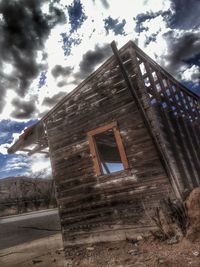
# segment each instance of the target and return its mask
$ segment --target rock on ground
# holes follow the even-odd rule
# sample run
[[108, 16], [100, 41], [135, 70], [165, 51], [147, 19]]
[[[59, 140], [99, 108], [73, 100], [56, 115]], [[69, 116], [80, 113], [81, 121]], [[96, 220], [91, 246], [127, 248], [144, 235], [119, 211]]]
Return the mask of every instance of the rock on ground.
[[190, 193], [190, 194], [186, 201], [187, 215], [188, 213], [189, 221], [189, 228], [187, 232], [187, 238], [192, 241], [196, 240], [200, 238], [200, 187], [196, 188]]

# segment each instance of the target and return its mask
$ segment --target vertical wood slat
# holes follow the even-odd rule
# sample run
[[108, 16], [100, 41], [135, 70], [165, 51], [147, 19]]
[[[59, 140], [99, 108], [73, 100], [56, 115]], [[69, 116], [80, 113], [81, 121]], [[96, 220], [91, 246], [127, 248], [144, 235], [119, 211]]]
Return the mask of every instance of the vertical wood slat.
[[[188, 136], [188, 137], [192, 150], [195, 160], [199, 161], [198, 162], [198, 166], [199, 166], [200, 158], [197, 153], [195, 148], [194, 147], [195, 143], [198, 149], [199, 146], [200, 148], [200, 140], [196, 134], [196, 133], [194, 129], [193, 123], [191, 123], [188, 118], [189, 118], [190, 115], [192, 118], [192, 115], [189, 109], [186, 109], [185, 104], [183, 101], [183, 99], [179, 89], [177, 85], [176, 87], [177, 87], [176, 93], [179, 97], [179, 100], [183, 109], [185, 113], [185, 118], [184, 120], [183, 116], [180, 116], [183, 121], [184, 124], [186, 129], [185, 130]], [[187, 103], [188, 107], [190, 104], [188, 101], [187, 97], [184, 98]], [[181, 113], [180, 111], [180, 107], [181, 106], [177, 105], [176, 106], [179, 111], [179, 115]], [[169, 88], [170, 87], [169, 89], [171, 89], [171, 86], [169, 85], [172, 85], [168, 79]], [[175, 102], [175, 100], [174, 93], [173, 95], [172, 93], [172, 97]], [[194, 138], [192, 139], [190, 135], [193, 134]], [[186, 122], [190, 122], [187, 124], [186, 126]], [[194, 120], [194, 115], [193, 118]], [[189, 127], [189, 129], [187, 128]], [[184, 96], [184, 93], [183, 94]], [[188, 124], [188, 127], [187, 126]]]
[[[178, 169], [182, 178], [183, 184], [184, 182], [184, 187], [188, 187], [189, 186], [187, 173], [185, 171], [184, 162], [183, 162], [179, 152], [177, 151], [179, 150], [177, 141], [175, 138], [174, 132], [173, 130], [175, 126], [168, 115], [165, 111], [162, 105], [163, 100], [162, 102], [160, 95], [157, 91], [155, 83], [153, 78], [152, 73], [150, 69], [149, 63], [146, 61], [144, 64], [146, 68], [147, 72], [149, 76], [150, 81], [152, 85], [155, 89], [154, 91], [157, 102], [157, 103], [159, 110], [159, 114], [162, 118], [162, 123], [164, 123], [165, 127], [164, 129], [167, 134], [169, 138], [169, 141], [171, 145], [171, 149], [175, 157], [177, 163]], [[162, 84], [161, 87], [162, 89]]]
[[[200, 173], [200, 168], [199, 159], [200, 159], [197, 154], [194, 145], [194, 141], [192, 138], [193, 129], [193, 125], [192, 125], [188, 123], [186, 126], [186, 119], [181, 114], [181, 110], [179, 105], [176, 105], [177, 111], [178, 109], [178, 113], [177, 115], [179, 119], [177, 123], [179, 126], [179, 123], [182, 128], [182, 134], [186, 135], [185, 136], [186, 143], [187, 149], [185, 161], [188, 163], [191, 162], [192, 168], [192, 172], [193, 176], [191, 176], [191, 178], [195, 186], [198, 186], [199, 184], [198, 173]], [[179, 100], [184, 111], [186, 116], [188, 115], [187, 114], [187, 111], [184, 104], [183, 100], [179, 91], [178, 89], [175, 93], [179, 95]], [[172, 85], [169, 80], [167, 80], [168, 86], [171, 93], [171, 95], [174, 101], [176, 101], [176, 100], [172, 91]], [[188, 161], [188, 159], [189, 158], [192, 160]], [[192, 126], [190, 128], [189, 124], [190, 125]], [[196, 177], [196, 180], [193, 178]]]
[[[190, 171], [189, 173], [193, 175], [190, 175], [190, 176], [195, 186], [199, 185], [198, 184], [197, 182], [198, 178], [198, 168], [196, 173], [196, 167], [198, 167], [198, 162], [196, 161], [195, 161], [197, 165], [195, 165], [192, 161], [196, 159], [192, 141], [190, 136], [188, 132], [188, 129], [181, 115], [180, 114], [180, 110], [179, 105], [175, 105], [178, 110], [178, 114], [173, 116], [173, 112], [171, 112], [172, 118], [174, 118], [175, 124], [174, 122], [174, 127], [177, 131], [177, 142], [180, 142], [180, 147], [182, 150], [185, 158], [185, 162], [188, 167]], [[165, 91], [165, 89], [162, 78], [159, 72], [156, 72], [158, 77], [159, 83], [162, 89], [162, 94], [163, 94], [168, 106], [170, 107], [170, 102], [168, 97]], [[175, 101], [174, 92], [173, 94], [171, 86], [169, 86], [169, 90], [174, 101]], [[162, 111], [167, 114], [167, 110], [166, 111]], [[197, 177], [196, 178], [196, 179], [193, 178]]]
[[[183, 134], [185, 138], [185, 151], [188, 145], [188, 142], [193, 145], [193, 150], [191, 151], [184, 152], [186, 156], [185, 157], [187, 162], [190, 161], [188, 164], [190, 169], [191, 170], [187, 170], [187, 174], [191, 173], [195, 174], [196, 178], [197, 179], [193, 179], [194, 180], [194, 184], [196, 187], [197, 183], [196, 182], [200, 180], [199, 171], [197, 174], [196, 168], [198, 169], [199, 162], [199, 158], [194, 146], [192, 135], [196, 136], [197, 138], [196, 139], [200, 141], [199, 135], [199, 131], [198, 126], [195, 126], [195, 131], [193, 131], [193, 133], [188, 132], [188, 130], [183, 130]], [[157, 64], [151, 59], [141, 50], [134, 45], [133, 46], [137, 54], [138, 59], [139, 57], [139, 63], [137, 64], [145, 63], [143, 62], [148, 61], [151, 65], [153, 69], [163, 75], [163, 77], [168, 79], [181, 88], [178, 90], [182, 90], [184, 94], [187, 94], [196, 103], [195, 106], [195, 111], [198, 110], [198, 98], [195, 94], [191, 93], [185, 88], [179, 84], [176, 80], [165, 71]], [[146, 86], [146, 90], [152, 95], [150, 95], [150, 99], [152, 99], [152, 103], [154, 106], [155, 102], [154, 99], [156, 91], [156, 87], [152, 88], [149, 85], [148, 89]], [[144, 79], [148, 77], [148, 74], [141, 75]], [[198, 112], [197, 119], [199, 118], [200, 120], [199, 111]], [[160, 100], [165, 101], [164, 97]], [[181, 129], [181, 125], [178, 126], [180, 128], [179, 131]], [[195, 161], [195, 167], [193, 162], [193, 161]], [[156, 84], [158, 84], [158, 81], [156, 81]], [[177, 129], [177, 125], [175, 125], [176, 129]], [[160, 92], [158, 93], [162, 95]], [[192, 177], [194, 178], [194, 174]], [[177, 102], [176, 100], [175, 103]], [[190, 127], [189, 125], [188, 128]]]
[[[191, 144], [189, 141], [188, 135], [189, 135], [186, 125], [184, 123], [181, 112], [180, 106], [177, 103], [176, 107], [177, 111], [177, 115], [176, 116], [172, 116], [176, 119], [174, 126], [175, 129], [179, 128], [179, 134], [177, 140], [179, 143], [180, 141], [180, 146], [184, 156], [187, 167], [188, 166], [190, 178], [192, 180], [193, 186], [197, 186], [198, 184], [198, 171], [195, 171], [195, 168], [193, 160], [194, 160], [194, 156], [190, 148], [191, 148]], [[172, 89], [172, 85], [168, 79], [167, 80], [168, 88], [169, 88], [171, 96], [174, 102], [176, 103], [176, 101], [173, 90]], [[178, 121], [177, 119], [178, 117]]]
[[[160, 156], [164, 168], [170, 179], [171, 184], [174, 191], [177, 197], [178, 198], [182, 198], [181, 193], [181, 188], [177, 179], [177, 174], [174, 173], [174, 169], [171, 168], [169, 159], [166, 155], [165, 149], [160, 141], [157, 137], [156, 130], [157, 127], [155, 125], [155, 130], [152, 124], [153, 121], [155, 124], [155, 120], [153, 114], [152, 115], [153, 110], [149, 111], [144, 109], [145, 106], [148, 107], [150, 106], [147, 103], [147, 93], [144, 88], [140, 87], [139, 89], [138, 84], [142, 82], [143, 82], [138, 64], [141, 64], [137, 60], [136, 54], [134, 50], [129, 48], [129, 52], [133, 62], [133, 70], [136, 75], [137, 80], [134, 80], [130, 81], [128, 77], [128, 75], [124, 69], [125, 74], [124, 74], [127, 78], [129, 82], [129, 88], [132, 93], [133, 96], [136, 95], [136, 98], [139, 104], [138, 105], [141, 111], [142, 111], [143, 117], [145, 123], [148, 127], [149, 132]], [[141, 92], [142, 99], [143, 105], [140, 101], [139, 97], [137, 96], [137, 92]], [[150, 121], [146, 114], [149, 112], [149, 117], [151, 117], [151, 123]], [[122, 71], [124, 68], [122, 62], [121, 65]], [[118, 57], [119, 65], [120, 63], [120, 58]], [[117, 52], [116, 55], [117, 57]]]
[[[180, 146], [180, 150], [182, 151], [183, 157], [185, 164], [185, 165], [188, 175], [187, 181], [191, 181], [191, 188], [193, 188], [195, 186], [197, 186], [196, 179], [196, 173], [193, 166], [192, 159], [190, 156], [190, 154], [187, 148], [187, 144], [183, 136], [182, 135], [181, 130], [182, 128], [178, 120], [174, 118], [175, 117], [171, 114], [173, 113], [169, 113], [172, 122], [174, 121], [173, 125], [174, 125], [175, 134], [177, 135], [177, 142], [178, 142]], [[177, 152], [180, 153], [180, 152], [181, 151]]]
[[[200, 117], [196, 109], [197, 108], [194, 108], [194, 112], [191, 112], [190, 109], [186, 109], [184, 104], [182, 98], [181, 98], [181, 102], [183, 107], [187, 115], [192, 117], [191, 118], [189, 121], [187, 119], [187, 124], [189, 128], [189, 131], [190, 133], [193, 137], [194, 144], [196, 147], [195, 151], [197, 151], [197, 155], [200, 162], [200, 137], [199, 139], [200, 133], [196, 133], [197, 130], [195, 128], [195, 123], [192, 123], [195, 122], [196, 121], [200, 123]], [[189, 102], [188, 96], [185, 96], [186, 102], [188, 106], [189, 107], [191, 106], [191, 102]], [[180, 98], [181, 97], [180, 92], [178, 90], [178, 94]], [[190, 98], [191, 101], [194, 99]], [[197, 118], [197, 119], [195, 118], [196, 116]], [[195, 111], [195, 116], [194, 114]], [[192, 120], [192, 122], [190, 121]]]

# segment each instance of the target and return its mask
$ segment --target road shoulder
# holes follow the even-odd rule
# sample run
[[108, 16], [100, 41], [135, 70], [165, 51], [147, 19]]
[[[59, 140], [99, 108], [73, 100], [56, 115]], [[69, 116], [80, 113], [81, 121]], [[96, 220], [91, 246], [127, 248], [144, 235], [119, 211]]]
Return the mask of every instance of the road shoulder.
[[57, 267], [64, 267], [64, 255], [62, 247], [63, 247], [62, 239], [61, 234], [57, 234], [52, 236], [39, 239], [6, 249], [0, 250], [0, 266], [9, 267], [25, 267], [30, 266], [44, 267], [48, 266]]

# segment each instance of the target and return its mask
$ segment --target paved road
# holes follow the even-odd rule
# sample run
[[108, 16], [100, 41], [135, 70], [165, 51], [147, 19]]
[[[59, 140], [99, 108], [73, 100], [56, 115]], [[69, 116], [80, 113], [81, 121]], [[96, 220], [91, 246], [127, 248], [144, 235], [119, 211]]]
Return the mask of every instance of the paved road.
[[35, 240], [40, 238], [45, 237], [56, 234], [60, 232], [60, 225], [58, 213], [57, 208], [52, 210], [42, 211], [37, 212], [33, 212], [21, 215], [5, 217], [0, 219], [0, 250], [27, 242]]

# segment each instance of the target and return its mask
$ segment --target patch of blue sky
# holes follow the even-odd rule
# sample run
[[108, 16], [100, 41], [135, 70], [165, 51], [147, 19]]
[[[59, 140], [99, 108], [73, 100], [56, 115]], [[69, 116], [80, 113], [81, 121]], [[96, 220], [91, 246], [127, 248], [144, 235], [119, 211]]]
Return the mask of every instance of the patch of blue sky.
[[70, 33], [76, 32], [78, 28], [80, 28], [83, 23], [87, 18], [87, 16], [85, 14], [83, 6], [80, 0], [74, 0], [72, 4], [69, 6], [68, 7], [69, 23], [70, 21], [71, 27]]
[[61, 34], [63, 45], [62, 47], [64, 51], [64, 55], [67, 56], [69, 56], [71, 52], [72, 47], [75, 46], [79, 45], [81, 43], [81, 39], [79, 38], [74, 38], [69, 35], [66, 33], [61, 33]]
[[191, 81], [181, 81], [181, 83], [193, 92], [200, 96], [200, 84], [195, 84]]
[[64, 32], [60, 34], [62, 38], [63, 47], [62, 45], [62, 47], [64, 51], [64, 55], [67, 56], [69, 56], [71, 52], [72, 47], [75, 46], [79, 45], [81, 43], [81, 39], [78, 37], [73, 35], [77, 32], [77, 31], [82, 25], [87, 18], [87, 17], [85, 14], [83, 6], [80, 0], [74, 0], [72, 4], [71, 5], [67, 7], [68, 11], [69, 21], [71, 27], [69, 32]]
[[[123, 164], [121, 163], [111, 163], [107, 162], [105, 163], [107, 168], [108, 168], [109, 172], [112, 173], [124, 170]], [[105, 174], [107, 173], [103, 165], [102, 163], [102, 165], [103, 173]]]
[[39, 120], [30, 120], [26, 122], [20, 122], [12, 120], [1, 120], [0, 123], [0, 144], [9, 143], [11, 143], [13, 139], [13, 133], [18, 133], [22, 132], [22, 130], [26, 127], [28, 127], [36, 123]]
[[39, 88], [43, 87], [46, 83], [47, 76], [46, 75], [47, 71], [44, 71], [40, 73], [39, 82], [38, 86]]
[[6, 155], [0, 154], [0, 179], [7, 177], [14, 176], [18, 176], [23, 175], [30, 170], [30, 165], [28, 157], [26, 155], [22, 155], [10, 154]]
[[113, 18], [109, 16], [109, 17], [104, 20], [105, 25], [104, 26], [105, 29], [107, 34], [109, 34], [110, 29], [111, 30], [113, 31], [115, 35], [126, 35], [125, 30], [124, 32], [124, 27], [126, 23], [126, 21], [124, 18], [121, 22], [117, 19], [113, 19]]

